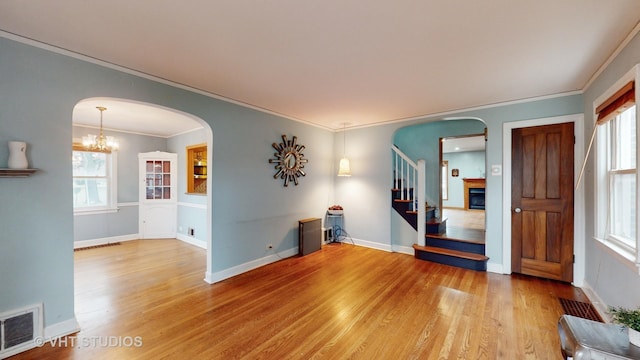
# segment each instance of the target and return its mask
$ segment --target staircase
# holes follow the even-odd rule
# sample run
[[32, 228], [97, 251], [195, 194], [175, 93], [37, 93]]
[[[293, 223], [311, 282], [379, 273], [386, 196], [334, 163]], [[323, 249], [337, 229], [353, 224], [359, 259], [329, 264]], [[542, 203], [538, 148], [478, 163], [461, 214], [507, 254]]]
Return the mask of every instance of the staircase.
[[[447, 219], [436, 216], [436, 207], [426, 207], [424, 218], [425, 230], [424, 240], [413, 245], [415, 258], [478, 271], [486, 271], [488, 258], [485, 254], [484, 231], [458, 228], [452, 227], [447, 230]], [[412, 166], [419, 166], [411, 161], [394, 145], [393, 150], [396, 156], [394, 176], [394, 187], [391, 191], [392, 205], [393, 209], [400, 215], [415, 229], [420, 233], [421, 228], [419, 212], [419, 198], [416, 193], [414, 184], [419, 184], [423, 179], [416, 179], [416, 173], [420, 174], [420, 171], [413, 172]], [[399, 164], [403, 162], [409, 162], [406, 164]]]

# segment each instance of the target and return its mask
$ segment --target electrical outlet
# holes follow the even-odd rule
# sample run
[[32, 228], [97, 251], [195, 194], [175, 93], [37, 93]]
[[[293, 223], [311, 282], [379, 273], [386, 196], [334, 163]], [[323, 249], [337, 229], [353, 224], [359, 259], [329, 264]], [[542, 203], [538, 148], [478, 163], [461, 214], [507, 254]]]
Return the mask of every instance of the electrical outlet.
[[272, 244], [268, 244], [267, 247], [267, 249], [273, 249], [273, 245]]
[[194, 236], [194, 229], [192, 228], [188, 228], [188, 235], [190, 236]]

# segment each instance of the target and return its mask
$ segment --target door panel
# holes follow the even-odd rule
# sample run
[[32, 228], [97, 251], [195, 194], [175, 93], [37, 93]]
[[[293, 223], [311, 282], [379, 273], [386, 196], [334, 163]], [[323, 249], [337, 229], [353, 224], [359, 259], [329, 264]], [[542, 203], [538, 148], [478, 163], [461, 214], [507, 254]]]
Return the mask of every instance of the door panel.
[[512, 137], [512, 271], [525, 274], [569, 282], [573, 280], [573, 182], [574, 138], [573, 122], [525, 128], [513, 129]]

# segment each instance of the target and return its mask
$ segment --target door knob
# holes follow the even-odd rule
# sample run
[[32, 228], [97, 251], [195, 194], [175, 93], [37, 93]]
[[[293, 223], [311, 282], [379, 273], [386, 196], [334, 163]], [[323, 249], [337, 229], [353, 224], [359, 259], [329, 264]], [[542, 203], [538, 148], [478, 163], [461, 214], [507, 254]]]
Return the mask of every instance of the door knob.
[[522, 211], [521, 208], [518, 207], [514, 209], [515, 214], [516, 213], [520, 213]]

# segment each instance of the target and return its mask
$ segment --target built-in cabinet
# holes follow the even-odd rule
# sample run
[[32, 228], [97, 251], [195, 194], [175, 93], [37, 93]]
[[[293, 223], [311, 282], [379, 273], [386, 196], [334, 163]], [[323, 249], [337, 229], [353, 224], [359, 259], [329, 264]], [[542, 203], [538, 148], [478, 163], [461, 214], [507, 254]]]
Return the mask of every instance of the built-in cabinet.
[[194, 194], [206, 194], [207, 190], [206, 186], [207, 172], [207, 144], [198, 144], [190, 146], [186, 147], [187, 155], [187, 167], [186, 172], [187, 180], [187, 193]]
[[141, 239], [160, 238], [176, 238], [177, 212], [177, 153], [157, 152], [143, 153], [139, 154], [139, 177], [140, 181], [139, 196], [139, 231]]

